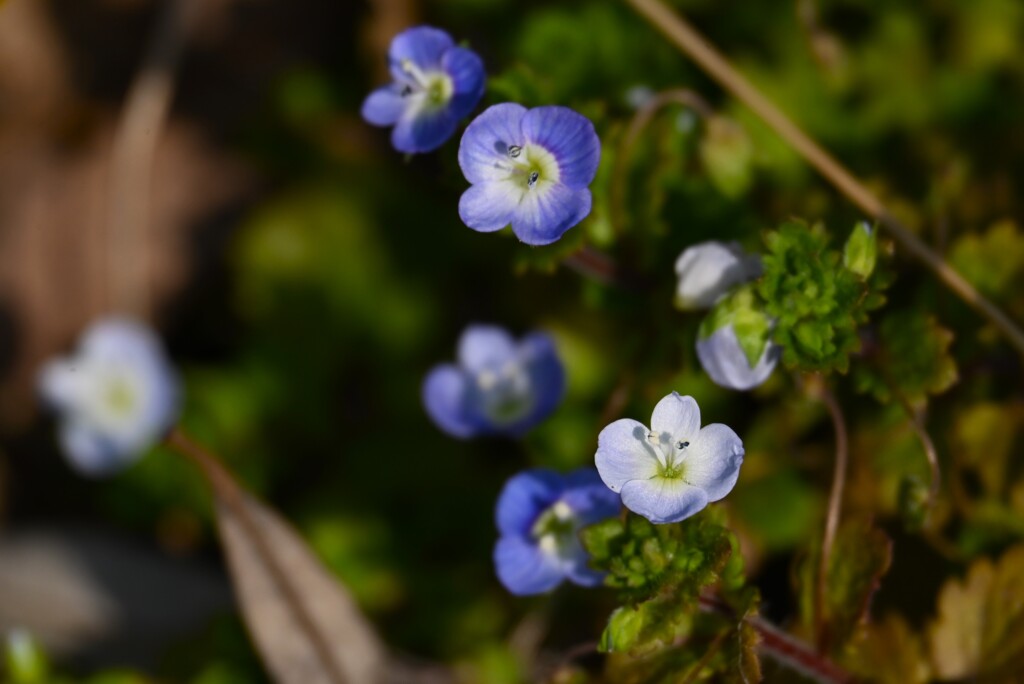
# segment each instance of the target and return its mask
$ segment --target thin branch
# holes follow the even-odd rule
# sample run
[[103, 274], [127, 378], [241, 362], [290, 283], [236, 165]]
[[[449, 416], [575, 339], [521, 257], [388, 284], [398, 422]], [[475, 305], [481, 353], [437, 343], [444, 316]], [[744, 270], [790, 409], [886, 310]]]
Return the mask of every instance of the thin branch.
[[696, 681], [703, 669], [709, 664], [711, 660], [719, 651], [727, 638], [735, 633], [735, 628], [729, 628], [716, 635], [701, 658], [689, 672], [680, 684], [691, 684]]
[[798, 127], [734, 68], [730, 63], [687, 22], [659, 0], [624, 0], [689, 56], [725, 89], [741, 100], [837, 189], [867, 214], [889, 229], [894, 238], [915, 257], [925, 264], [944, 284], [965, 302], [998, 327], [1020, 354], [1024, 355], [1024, 332], [1004, 312], [983, 296], [939, 255], [897, 219], [881, 201], [837, 161]]
[[281, 593], [282, 597], [309, 637], [314, 651], [334, 684], [345, 684], [346, 680], [334, 656], [331, 645], [325, 641], [307, 609], [268, 544], [249, 508], [245, 504], [244, 499], [247, 495], [228, 470], [219, 460], [204, 448], [192, 440], [179, 428], [175, 427], [164, 440], [167, 445], [190, 460], [200, 468], [216, 495], [228, 506], [239, 521]]
[[925, 452], [930, 471], [929, 502], [929, 508], [933, 505], [940, 491], [941, 481], [941, 476], [936, 447], [925, 426], [921, 414], [916, 411], [901, 397], [901, 403], [908, 414], [910, 423], [918, 437]]
[[825, 623], [824, 609], [829, 563], [839, 523], [846, 478], [849, 448], [846, 424], [841, 408], [831, 391], [821, 382], [814, 383], [813, 394], [825, 404], [831, 416], [835, 433], [836, 445], [836, 452], [832, 484], [829, 497], [826, 521], [816, 579], [814, 609], [814, 628], [816, 643], [820, 653], [827, 650], [827, 627]]
[[156, 148], [173, 98], [175, 72], [183, 50], [188, 22], [196, 5], [195, 0], [167, 0], [161, 13], [147, 53], [127, 96], [115, 135], [109, 176], [106, 237], [110, 296], [116, 309], [142, 317], [148, 312], [147, 290], [148, 284], [145, 234], [148, 223], [149, 203]]
[[686, 89], [673, 89], [655, 94], [639, 108], [629, 123], [614, 160], [610, 184], [610, 209], [613, 230], [619, 232], [624, 224], [624, 210], [626, 195], [626, 177], [637, 140], [659, 111], [669, 104], [678, 104], [694, 111], [700, 116], [707, 117], [713, 115], [713, 109], [697, 92]]
[[[761, 638], [758, 648], [763, 654], [775, 660], [781, 664], [823, 684], [850, 684], [854, 680], [853, 676], [803, 642], [790, 635], [766, 620], [758, 617], [745, 618]], [[733, 618], [737, 617], [731, 607], [716, 597], [703, 595], [699, 599], [700, 610], [717, 613]]]

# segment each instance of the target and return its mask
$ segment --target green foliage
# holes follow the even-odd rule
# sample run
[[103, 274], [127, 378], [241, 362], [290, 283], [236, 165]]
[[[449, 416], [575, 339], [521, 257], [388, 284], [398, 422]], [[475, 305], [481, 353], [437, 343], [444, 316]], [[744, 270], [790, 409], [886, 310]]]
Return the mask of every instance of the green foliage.
[[877, 229], [870, 226], [865, 223], [859, 223], [853, 230], [844, 247], [843, 258], [844, 267], [864, 280], [869, 279], [874, 270], [878, 255], [878, 246]]
[[27, 632], [20, 630], [12, 631], [7, 637], [4, 658], [5, 673], [10, 684], [49, 684], [52, 679], [51, 669], [49, 660], [36, 640]]
[[1014, 222], [1006, 220], [994, 223], [984, 234], [967, 233], [957, 240], [950, 253], [950, 262], [962, 275], [986, 295], [1003, 299], [1024, 283], [1024, 238]]
[[699, 153], [709, 178], [718, 190], [728, 197], [733, 198], [742, 196], [750, 186], [753, 180], [753, 147], [749, 137], [741, 125], [723, 116], [715, 115], [706, 120], [699, 147]]
[[788, 367], [806, 371], [848, 371], [850, 353], [859, 349], [858, 327], [866, 321], [868, 311], [881, 305], [882, 301], [871, 292], [872, 283], [845, 266], [843, 254], [829, 246], [829, 237], [822, 225], [809, 226], [798, 222], [786, 222], [778, 230], [767, 233], [765, 240], [767, 251], [764, 257], [764, 274], [758, 285], [758, 292], [765, 301], [765, 310], [777, 323], [772, 337], [783, 347], [783, 361]]
[[858, 365], [854, 380], [859, 391], [872, 393], [879, 401], [888, 402], [894, 398], [908, 402], [912, 406], [921, 406], [930, 395], [941, 394], [956, 382], [958, 375], [955, 362], [949, 352], [953, 337], [952, 333], [938, 324], [934, 316], [921, 311], [887, 313], [877, 327], [877, 346], [862, 364]]

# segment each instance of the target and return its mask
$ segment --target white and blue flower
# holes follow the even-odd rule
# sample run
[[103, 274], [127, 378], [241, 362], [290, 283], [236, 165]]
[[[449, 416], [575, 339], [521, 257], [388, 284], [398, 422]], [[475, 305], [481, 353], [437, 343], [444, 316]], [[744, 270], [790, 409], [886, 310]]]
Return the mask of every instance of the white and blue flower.
[[435, 367], [428, 375], [423, 386], [423, 399], [427, 412], [440, 429], [453, 436], [463, 438], [487, 434], [520, 435], [550, 415], [561, 401], [565, 388], [565, 373], [552, 338], [546, 333], [531, 333], [518, 342], [506, 331], [496, 326], [472, 325], [463, 332], [458, 345], [458, 364], [445, 364]]
[[496, 509], [496, 521], [500, 536], [494, 550], [494, 560], [498, 578], [509, 591], [517, 595], [530, 595], [551, 591], [565, 579], [582, 586], [597, 586], [603, 581], [604, 575], [588, 566], [589, 557], [577, 536], [581, 528], [618, 514], [621, 508], [619, 496], [607, 489], [594, 469], [584, 468], [563, 476], [548, 469], [534, 469], [520, 473], [507, 482], [499, 497]]
[[66, 456], [73, 467], [85, 475], [100, 476], [112, 474], [132, 463], [169, 430], [177, 418], [180, 394], [176, 372], [166, 358], [160, 341], [150, 329], [136, 322], [118, 318], [107, 318], [95, 323], [85, 332], [76, 355], [50, 362], [40, 371], [39, 384], [43, 399], [61, 415], [60, 440]]
[[533, 246], [553, 243], [590, 213], [592, 198], [588, 187], [595, 177], [600, 158], [600, 141], [590, 120], [566, 107], [548, 106], [529, 109], [513, 102], [491, 106], [470, 123], [462, 137], [458, 158], [465, 177], [473, 185], [460, 197], [459, 215], [467, 226], [481, 232], [497, 231], [511, 224], [513, 232], [523, 242]]
[[760, 385], [768, 379], [774, 370], [779, 360], [782, 348], [770, 341], [764, 343], [760, 355], [753, 364], [744, 350], [738, 337], [733, 323], [727, 323], [706, 337], [697, 336], [696, 351], [702, 367], [715, 384], [725, 388], [740, 391], [747, 391]]
[[393, 146], [401, 152], [410, 153], [428, 152], [437, 149], [453, 134], [459, 121], [470, 113], [480, 100], [485, 89], [485, 71], [479, 56], [469, 49], [457, 46], [447, 32], [428, 26], [420, 26], [406, 30], [394, 37], [389, 50], [389, 63], [394, 82], [371, 93], [363, 103], [361, 112], [364, 119], [376, 126], [394, 126], [391, 137]]
[[656, 523], [673, 523], [694, 515], [711, 502], [720, 500], [730, 492], [737, 481], [744, 454], [743, 443], [732, 429], [722, 423], [701, 427], [699, 407], [694, 399], [674, 392], [661, 400], [654, 409], [650, 429], [633, 419], [621, 419], [610, 424], [599, 435], [595, 462], [601, 478], [611, 490], [620, 494], [625, 507]]
[[709, 241], [690, 246], [680, 254], [675, 265], [678, 281], [676, 292], [676, 305], [683, 310], [705, 309], [712, 306], [735, 286], [759, 277], [762, 271], [760, 256], [746, 254], [736, 242], [726, 243], [715, 241]]

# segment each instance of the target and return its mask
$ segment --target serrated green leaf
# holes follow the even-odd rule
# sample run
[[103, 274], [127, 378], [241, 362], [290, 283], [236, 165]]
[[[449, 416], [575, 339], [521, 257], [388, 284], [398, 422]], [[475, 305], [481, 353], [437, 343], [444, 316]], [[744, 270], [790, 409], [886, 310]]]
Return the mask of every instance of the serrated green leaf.
[[922, 640], [899, 614], [889, 614], [880, 622], [869, 624], [844, 660], [844, 664], [854, 673], [865, 679], [882, 684], [923, 684], [931, 680], [931, 671]]

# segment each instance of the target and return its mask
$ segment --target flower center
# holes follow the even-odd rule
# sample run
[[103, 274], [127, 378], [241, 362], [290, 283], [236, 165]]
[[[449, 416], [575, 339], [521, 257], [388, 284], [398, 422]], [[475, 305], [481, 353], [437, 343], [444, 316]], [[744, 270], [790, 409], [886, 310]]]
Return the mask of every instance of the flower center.
[[446, 105], [454, 93], [454, 85], [450, 76], [442, 71], [424, 71], [409, 59], [404, 59], [401, 63], [401, 69], [408, 78], [402, 91], [402, 97], [408, 97], [414, 95], [420, 95], [423, 100], [424, 106], [431, 109], [436, 109]]
[[501, 424], [508, 424], [524, 416], [533, 406], [532, 388], [529, 377], [520, 363], [511, 362], [498, 369], [485, 369], [477, 375], [476, 382], [485, 414], [495, 422]]
[[557, 553], [566, 548], [568, 542], [574, 539], [576, 528], [576, 519], [570, 506], [563, 501], [557, 501], [539, 515], [531, 530], [532, 537], [537, 540], [540, 548], [547, 553]]
[[681, 479], [685, 481], [685, 460], [687, 455], [686, 450], [690, 445], [690, 441], [686, 439], [672, 439], [668, 433], [658, 435], [652, 432], [648, 438], [656, 449], [659, 449], [663, 458], [663, 463], [659, 463], [658, 476], [667, 479]]
[[551, 183], [557, 183], [560, 179], [560, 169], [556, 157], [548, 150], [538, 144], [527, 144], [525, 145], [512, 145], [507, 147], [505, 168], [509, 173], [509, 179], [521, 186], [524, 192]]

